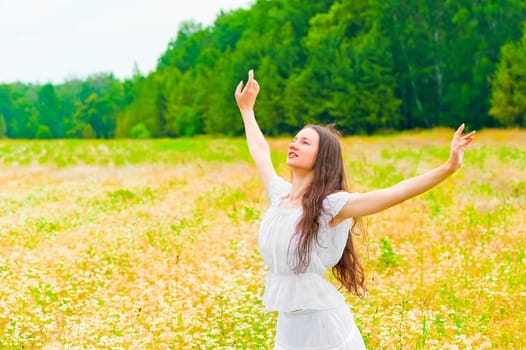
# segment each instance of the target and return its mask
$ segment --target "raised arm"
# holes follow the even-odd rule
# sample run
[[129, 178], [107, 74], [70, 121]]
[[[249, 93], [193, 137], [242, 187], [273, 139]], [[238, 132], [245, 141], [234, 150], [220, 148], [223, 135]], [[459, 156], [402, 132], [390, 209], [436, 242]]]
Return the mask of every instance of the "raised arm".
[[463, 136], [464, 123], [455, 132], [451, 145], [450, 155], [448, 161], [444, 164], [423, 174], [403, 181], [391, 187], [355, 195], [350, 197], [342, 209], [335, 217], [332, 222], [333, 225], [338, 223], [345, 219], [352, 217], [358, 217], [370, 215], [384, 210], [429, 190], [443, 181], [461, 167], [463, 158], [464, 151], [474, 138], [474, 131]]
[[243, 90], [243, 80], [239, 83], [235, 91], [235, 98], [242, 116], [245, 130], [248, 147], [251, 155], [255, 163], [265, 188], [268, 188], [273, 177], [277, 175], [271, 160], [270, 151], [269, 146], [262, 133], [256, 121], [254, 110], [254, 106], [259, 90], [259, 86], [254, 77], [253, 69], [248, 72], [248, 80], [246, 85]]

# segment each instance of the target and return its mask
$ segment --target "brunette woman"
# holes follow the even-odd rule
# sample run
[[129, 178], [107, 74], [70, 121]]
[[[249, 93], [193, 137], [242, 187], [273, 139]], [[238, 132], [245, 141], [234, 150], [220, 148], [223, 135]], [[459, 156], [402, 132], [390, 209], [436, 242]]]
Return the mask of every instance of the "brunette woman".
[[270, 148], [257, 124], [253, 108], [260, 88], [250, 69], [246, 86], [241, 81], [235, 91], [235, 97], [243, 119], [249, 150], [265, 187], [270, 198], [271, 206], [262, 218], [259, 234], [259, 247], [269, 271], [265, 284], [263, 302], [266, 310], [278, 312], [274, 349], [365, 349], [364, 343], [344, 298], [332, 284], [322, 277], [330, 267], [335, 277], [349, 291], [361, 297], [365, 295], [364, 273], [353, 244], [353, 228], [359, 218], [379, 212], [420, 194], [437, 185], [461, 167], [464, 151], [473, 140], [474, 132], [462, 136], [464, 125], [460, 126], [453, 136], [449, 158], [444, 164], [421, 175], [408, 179], [388, 188], [362, 193], [348, 193], [346, 183], [341, 148], [338, 138], [333, 129], [316, 125], [308, 125], [298, 132], [290, 144], [286, 164], [290, 167], [292, 175], [290, 182], [278, 176], [271, 161]]

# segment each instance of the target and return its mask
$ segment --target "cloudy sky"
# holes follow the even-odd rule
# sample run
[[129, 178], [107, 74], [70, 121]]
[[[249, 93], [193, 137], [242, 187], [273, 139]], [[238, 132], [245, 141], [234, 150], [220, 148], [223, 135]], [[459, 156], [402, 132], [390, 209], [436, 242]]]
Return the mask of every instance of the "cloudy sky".
[[175, 38], [181, 21], [191, 20], [207, 25], [212, 24], [218, 13], [222, 10], [226, 11], [243, 7], [247, 8], [256, 0], [74, 0], [0, 0], [0, 83], [7, 83], [17, 81], [39, 83], [53, 82], [60, 83], [66, 79], [77, 78], [83, 79], [89, 74], [101, 72], [113, 72], [117, 78], [131, 77], [135, 63], [143, 74], [153, 70], [160, 55], [165, 51], [170, 40]]

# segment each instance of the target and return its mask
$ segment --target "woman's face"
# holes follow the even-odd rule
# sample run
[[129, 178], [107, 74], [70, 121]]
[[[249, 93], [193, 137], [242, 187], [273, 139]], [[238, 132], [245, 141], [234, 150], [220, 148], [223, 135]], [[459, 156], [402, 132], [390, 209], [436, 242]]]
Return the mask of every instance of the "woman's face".
[[293, 168], [296, 168], [306, 170], [312, 170], [316, 161], [319, 145], [319, 135], [313, 128], [304, 128], [298, 133], [289, 145], [288, 154], [286, 164]]

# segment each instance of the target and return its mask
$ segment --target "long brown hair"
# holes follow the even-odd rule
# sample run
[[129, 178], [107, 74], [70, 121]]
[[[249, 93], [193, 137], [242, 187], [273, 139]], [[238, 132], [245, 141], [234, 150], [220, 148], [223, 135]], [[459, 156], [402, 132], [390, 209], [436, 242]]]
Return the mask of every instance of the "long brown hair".
[[[308, 125], [304, 128], [313, 128], [319, 135], [319, 145], [317, 157], [314, 166], [314, 178], [302, 198], [303, 214], [298, 223], [297, 228], [298, 239], [297, 244], [297, 265], [293, 268], [296, 273], [304, 272], [309, 264], [312, 247], [314, 243], [318, 244], [318, 233], [320, 226], [320, 218], [323, 208], [323, 200], [330, 194], [340, 191], [348, 191], [344, 167], [341, 146], [338, 138], [339, 133], [332, 124], [327, 126], [313, 125]], [[342, 256], [338, 263], [332, 268], [333, 275], [346, 289], [362, 298], [366, 293], [364, 271], [354, 247], [353, 238], [356, 229], [361, 226], [360, 218], [353, 218], [353, 224], [350, 230]]]

